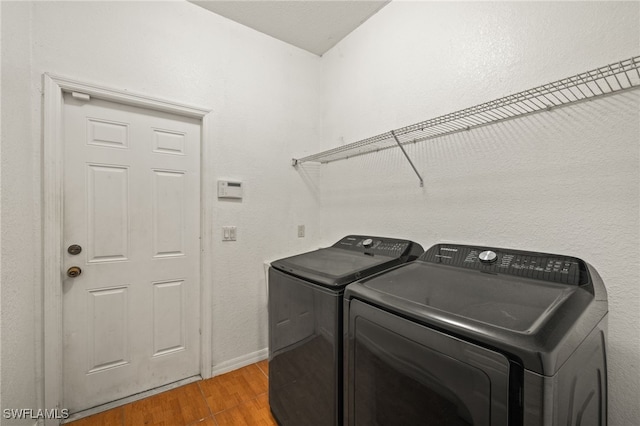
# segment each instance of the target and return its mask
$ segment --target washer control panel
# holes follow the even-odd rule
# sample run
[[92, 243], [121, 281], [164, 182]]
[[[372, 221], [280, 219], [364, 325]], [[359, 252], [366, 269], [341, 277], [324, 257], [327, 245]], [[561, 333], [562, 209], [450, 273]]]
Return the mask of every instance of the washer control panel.
[[343, 238], [332, 246], [338, 248], [356, 251], [371, 255], [382, 255], [392, 257], [398, 257], [409, 254], [417, 249], [420, 249], [416, 256], [422, 254], [423, 250], [420, 245], [411, 241], [381, 237], [367, 236], [350, 235]]
[[582, 260], [572, 257], [559, 255], [508, 249], [479, 247], [462, 245], [446, 244], [437, 244], [426, 251], [419, 259], [429, 262], [479, 270], [485, 272], [511, 275], [573, 285], [583, 285], [589, 282], [586, 265]]

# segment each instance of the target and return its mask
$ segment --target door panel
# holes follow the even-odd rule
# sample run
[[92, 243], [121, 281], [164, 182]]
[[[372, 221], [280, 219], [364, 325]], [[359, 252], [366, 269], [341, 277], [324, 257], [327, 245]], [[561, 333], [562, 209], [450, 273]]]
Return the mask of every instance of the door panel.
[[154, 129], [154, 152], [177, 155], [184, 155], [186, 146], [186, 135], [182, 133], [158, 129]]
[[88, 291], [88, 341], [89, 373], [92, 373], [130, 363], [128, 339], [128, 331], [129, 327], [127, 301], [128, 295], [126, 287]]
[[[198, 120], [100, 100], [80, 101], [65, 94], [64, 101], [64, 260], [63, 271], [74, 265], [83, 269], [80, 276], [63, 280], [63, 315], [64, 349], [63, 357], [63, 404], [74, 413], [199, 374], [200, 338], [199, 334], [200, 250], [200, 124]], [[72, 244], [82, 245], [83, 251], [75, 256], [65, 250]]]
[[105, 262], [128, 259], [129, 237], [129, 198], [128, 194], [129, 182], [129, 175], [127, 167], [87, 164], [87, 201], [88, 205], [87, 216], [88, 225], [87, 246], [89, 257], [89, 262]]
[[184, 299], [185, 285], [183, 280], [155, 283], [154, 284], [153, 304], [154, 308], [153, 322], [154, 348], [154, 357], [167, 354], [178, 351], [185, 350], [185, 337], [184, 322], [185, 312]]
[[154, 257], [169, 257], [184, 256], [183, 229], [185, 225], [186, 208], [185, 199], [185, 194], [187, 190], [185, 186], [186, 178], [184, 172], [161, 170], [153, 170], [153, 229]]
[[119, 123], [106, 121], [93, 118], [87, 118], [88, 144], [113, 148], [128, 148], [129, 144], [129, 127], [127, 123]]

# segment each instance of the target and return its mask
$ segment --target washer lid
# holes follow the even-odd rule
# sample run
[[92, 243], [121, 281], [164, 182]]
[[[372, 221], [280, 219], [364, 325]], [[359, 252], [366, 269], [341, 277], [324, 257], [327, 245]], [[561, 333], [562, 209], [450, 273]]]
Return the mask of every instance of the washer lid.
[[[493, 348], [497, 348], [520, 359], [528, 370], [550, 375], [558, 366], [600, 321], [607, 312], [606, 301], [597, 301], [590, 278], [584, 285], [565, 283], [520, 275], [520, 268], [514, 274], [488, 271], [484, 266], [446, 264], [424, 260], [431, 248], [421, 259], [369, 279], [362, 280], [347, 287], [345, 294], [346, 300], [359, 299], [393, 313]], [[582, 274], [590, 275], [585, 269]]]
[[271, 263], [274, 268], [320, 285], [333, 288], [342, 287], [352, 282], [416, 258], [423, 252], [422, 247], [418, 244], [409, 241], [378, 237], [358, 236], [350, 235], [342, 239], [331, 247], [313, 251], [275, 261]]
[[533, 334], [555, 310], [580, 287], [543, 282], [532, 282], [532, 280], [453, 269], [430, 264], [420, 261], [413, 266], [388, 272], [388, 276], [371, 279], [361, 284], [366, 288], [384, 294], [402, 302], [401, 306], [419, 311], [458, 317], [458, 324], [465, 320], [519, 333]]

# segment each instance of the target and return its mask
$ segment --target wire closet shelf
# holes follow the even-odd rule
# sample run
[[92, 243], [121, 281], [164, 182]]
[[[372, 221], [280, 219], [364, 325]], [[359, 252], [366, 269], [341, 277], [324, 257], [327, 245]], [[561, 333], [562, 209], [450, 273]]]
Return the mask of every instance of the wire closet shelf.
[[293, 167], [308, 162], [326, 163], [395, 147], [400, 147], [403, 153], [420, 179], [422, 186], [422, 179], [402, 146], [422, 141], [542, 111], [548, 111], [554, 108], [623, 91], [640, 86], [640, 55], [607, 65], [566, 78], [494, 100], [394, 130], [352, 143], [311, 155], [292, 160]]

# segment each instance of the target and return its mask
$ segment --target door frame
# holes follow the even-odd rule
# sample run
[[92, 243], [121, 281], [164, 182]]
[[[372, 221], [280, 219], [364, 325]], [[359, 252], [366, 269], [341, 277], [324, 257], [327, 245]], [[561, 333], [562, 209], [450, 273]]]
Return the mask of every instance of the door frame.
[[43, 319], [44, 345], [43, 349], [44, 385], [44, 407], [62, 409], [63, 385], [63, 324], [62, 320], [63, 298], [62, 290], [63, 280], [63, 174], [64, 170], [63, 135], [63, 121], [64, 93], [78, 92], [86, 94], [93, 98], [154, 110], [201, 120], [200, 151], [200, 317], [200, 375], [204, 380], [212, 375], [212, 269], [213, 223], [212, 216], [215, 190], [214, 177], [210, 165], [213, 161], [213, 114], [211, 109], [192, 106], [88, 83], [46, 73], [43, 76], [44, 90], [43, 121], [43, 267], [43, 286], [44, 306]]

